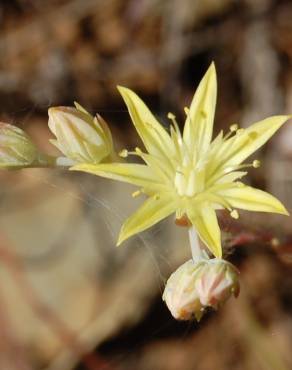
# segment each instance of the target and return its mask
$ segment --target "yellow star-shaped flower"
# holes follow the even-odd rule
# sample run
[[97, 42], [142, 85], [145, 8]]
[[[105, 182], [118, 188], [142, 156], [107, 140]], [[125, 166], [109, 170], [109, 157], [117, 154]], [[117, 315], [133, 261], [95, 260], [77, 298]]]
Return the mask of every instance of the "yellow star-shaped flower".
[[[160, 124], [140, 98], [132, 90], [122, 87], [118, 88], [127, 106], [134, 125], [145, 146], [147, 154], [137, 148], [134, 154], [142, 158], [145, 164], [123, 163], [99, 164], [81, 164], [74, 166], [72, 170], [78, 170], [137, 185], [149, 197], [138, 210], [126, 220], [120, 232], [118, 245], [131, 236], [148, 228], [171, 214], [176, 213], [177, 220], [186, 216], [210, 251], [217, 257], [222, 257], [221, 236], [216, 214], [216, 209], [227, 208], [233, 217], [238, 218], [236, 208], [254, 211], [270, 212], [288, 215], [287, 211], [280, 201], [266, 192], [245, 185], [237, 180], [247, 174], [241, 169], [253, 166], [257, 167], [260, 162], [256, 161], [249, 165], [240, 165], [243, 161], [264, 144], [282, 125], [290, 116], [274, 116], [254, 124], [246, 129], [238, 129], [233, 125], [225, 137], [222, 132], [211, 142], [217, 91], [216, 71], [213, 62], [199, 85], [189, 109], [185, 109], [187, 116], [183, 132], [181, 133], [173, 115], [168, 115], [173, 123], [169, 132]], [[125, 157], [128, 151], [122, 151]]]

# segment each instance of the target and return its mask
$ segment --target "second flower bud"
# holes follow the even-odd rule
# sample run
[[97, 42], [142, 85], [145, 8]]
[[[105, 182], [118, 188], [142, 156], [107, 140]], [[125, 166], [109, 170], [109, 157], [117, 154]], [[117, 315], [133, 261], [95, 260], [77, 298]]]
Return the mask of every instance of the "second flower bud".
[[78, 104], [76, 104], [76, 108], [72, 107], [53, 107], [48, 110], [49, 118], [49, 128], [56, 137], [56, 139], [51, 141], [64, 155], [75, 163], [90, 163], [97, 164], [103, 161], [110, 161], [113, 153], [113, 145], [111, 133], [105, 121], [98, 114], [95, 118]]
[[221, 305], [233, 294], [237, 296], [239, 292], [238, 271], [232, 264], [222, 259], [215, 258], [196, 262], [190, 260], [181, 265], [170, 277], [167, 282], [163, 295], [163, 299], [174, 317], [180, 320], [189, 320], [194, 317], [199, 321], [207, 307], [211, 307], [216, 309]]

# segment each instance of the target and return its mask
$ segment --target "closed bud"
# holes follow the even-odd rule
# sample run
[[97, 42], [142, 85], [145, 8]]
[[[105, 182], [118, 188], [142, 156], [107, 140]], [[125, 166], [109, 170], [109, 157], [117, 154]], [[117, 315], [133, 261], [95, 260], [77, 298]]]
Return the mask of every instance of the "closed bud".
[[96, 164], [102, 161], [109, 161], [113, 152], [113, 146], [111, 133], [105, 121], [98, 115], [94, 118], [78, 104], [76, 102], [76, 108], [72, 107], [53, 107], [48, 110], [49, 118], [49, 128], [56, 137], [56, 140], [50, 140], [67, 158], [79, 163], [92, 163]]
[[189, 260], [177, 269], [170, 277], [167, 282], [163, 295], [163, 299], [174, 317], [179, 320], [189, 320], [194, 317], [199, 321], [204, 313], [205, 309], [209, 307], [216, 309], [222, 305], [233, 293], [236, 297], [239, 293], [238, 271], [232, 264], [222, 259], [216, 259], [203, 260], [196, 262]]
[[30, 138], [24, 131], [17, 127], [6, 123], [0, 123], [0, 168], [20, 168], [29, 166], [33, 164], [38, 158], [38, 153], [37, 149], [33, 143]]

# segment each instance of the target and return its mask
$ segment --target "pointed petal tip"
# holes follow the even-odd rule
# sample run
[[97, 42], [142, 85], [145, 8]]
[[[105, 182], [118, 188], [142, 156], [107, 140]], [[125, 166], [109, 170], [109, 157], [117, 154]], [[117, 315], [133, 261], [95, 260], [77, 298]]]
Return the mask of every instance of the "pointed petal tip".
[[215, 63], [216, 62], [212, 61], [209, 68], [215, 71], [216, 71], [216, 68]]
[[130, 89], [126, 87], [119, 85], [117, 85], [117, 88], [119, 92], [122, 96], [125, 102], [127, 102], [127, 100], [132, 98], [136, 96], [136, 93]]
[[123, 225], [120, 231], [116, 245], [116, 247], [120, 247], [123, 242], [128, 238], [127, 234], [126, 236], [123, 230]]
[[215, 76], [216, 78], [216, 68], [215, 63], [216, 62], [212, 61], [207, 71], [207, 73], [211, 73], [210, 74]]
[[281, 201], [276, 198], [274, 199], [276, 199], [278, 204], [277, 203], [277, 208], [275, 209], [275, 213], [285, 216], [290, 216], [289, 212], [288, 211]]
[[285, 216], [290, 216], [290, 214], [287, 209], [283, 206], [283, 209], [281, 210], [281, 214]]
[[117, 87], [117, 89], [120, 93], [121, 94], [124, 92], [128, 91], [129, 89], [126, 87], [119, 85], [115, 86]]

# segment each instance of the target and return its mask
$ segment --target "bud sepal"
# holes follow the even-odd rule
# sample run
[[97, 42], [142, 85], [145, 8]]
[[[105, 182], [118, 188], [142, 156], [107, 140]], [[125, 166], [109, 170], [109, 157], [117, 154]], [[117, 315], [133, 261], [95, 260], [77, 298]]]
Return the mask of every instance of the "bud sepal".
[[213, 259], [202, 259], [196, 262], [189, 260], [182, 265], [172, 274], [168, 280], [162, 297], [174, 318], [181, 320], [189, 320], [193, 318], [199, 321], [203, 315], [207, 307], [218, 309], [231, 295], [238, 296], [239, 292], [239, 283], [238, 279], [239, 273], [235, 266], [223, 259], [215, 258]]
[[6, 123], [0, 122], [0, 168], [9, 169], [16, 169], [33, 166], [34, 164], [38, 162], [41, 155], [38, 151], [36, 147], [28, 135], [20, 128], [10, 124]]
[[90, 114], [82, 107], [77, 103], [75, 103], [76, 108], [72, 107], [53, 107], [48, 110], [49, 118], [49, 128], [56, 137], [56, 139], [51, 140], [51, 143], [57, 147], [67, 158], [73, 161], [73, 164], [80, 163], [88, 163], [97, 164], [101, 162], [110, 162], [113, 155], [113, 143], [110, 130], [106, 123], [101, 116], [97, 115], [94, 117]]

